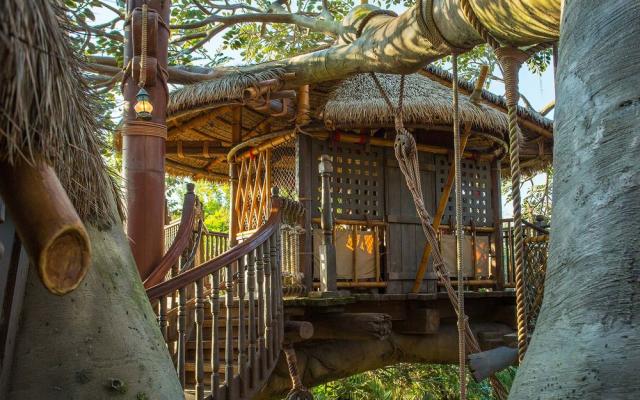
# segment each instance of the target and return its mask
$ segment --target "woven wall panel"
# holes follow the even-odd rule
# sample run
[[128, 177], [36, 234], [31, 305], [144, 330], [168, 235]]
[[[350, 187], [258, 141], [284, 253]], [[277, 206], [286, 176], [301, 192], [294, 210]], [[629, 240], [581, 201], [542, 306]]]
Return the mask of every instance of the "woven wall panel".
[[382, 220], [384, 215], [384, 176], [383, 171], [384, 149], [377, 147], [357, 144], [337, 143], [326, 141], [314, 140], [312, 146], [314, 186], [313, 211], [313, 217], [320, 217], [320, 197], [321, 183], [317, 168], [320, 156], [325, 153], [331, 157], [333, 165], [332, 196], [334, 215], [335, 219], [360, 220]]
[[[493, 216], [491, 206], [491, 171], [489, 162], [463, 159], [461, 164], [462, 182], [462, 213], [464, 225], [470, 225], [472, 221], [478, 226], [493, 226]], [[435, 156], [436, 172], [436, 192], [438, 196], [438, 201], [446, 182], [450, 166], [450, 162], [447, 156]], [[442, 221], [443, 224], [448, 224], [450, 220], [455, 224], [455, 195], [454, 190], [452, 190]]]

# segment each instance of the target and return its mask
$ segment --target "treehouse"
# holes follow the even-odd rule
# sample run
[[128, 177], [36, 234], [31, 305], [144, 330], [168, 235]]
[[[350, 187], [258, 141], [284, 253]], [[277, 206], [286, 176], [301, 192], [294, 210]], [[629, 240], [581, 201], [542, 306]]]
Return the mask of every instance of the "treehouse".
[[[372, 293], [400, 294], [438, 292], [437, 281], [425, 250], [425, 238], [410, 194], [404, 182], [393, 152], [394, 119], [372, 77], [365, 73], [345, 80], [291, 90], [282, 90], [287, 78], [274, 73], [252, 81], [210, 81], [185, 87], [172, 93], [169, 104], [169, 128], [166, 149], [168, 173], [232, 182], [231, 234], [239, 240], [247, 237], [266, 221], [270, 210], [269, 193], [271, 187], [277, 187], [281, 196], [304, 204], [304, 215], [284, 242], [297, 252], [292, 278], [310, 292], [319, 287], [322, 237], [321, 217], [324, 211], [333, 219], [332, 241], [335, 245], [337, 287]], [[507, 152], [507, 122], [504, 99], [482, 89], [475, 92], [475, 100], [468, 99], [475, 86], [463, 81], [460, 115], [465, 145], [463, 166], [463, 219], [466, 230], [464, 256], [466, 285], [470, 288], [502, 289], [513, 285], [513, 272], [508, 268], [510, 247], [503, 244], [500, 180], [509, 165], [501, 163]], [[454, 212], [451, 165], [453, 148], [450, 73], [434, 67], [407, 77], [403, 113], [405, 124], [414, 134], [418, 142], [422, 186], [428, 211], [436, 216], [441, 247], [449, 265], [455, 265], [455, 241], [452, 231]], [[550, 161], [552, 150], [552, 122], [519, 106], [518, 113], [523, 133], [521, 164], [524, 168], [538, 168]], [[322, 179], [317, 167], [323, 155], [332, 166], [327, 187], [331, 198], [330, 209], [322, 210]], [[396, 104], [398, 100], [399, 75], [377, 75], [384, 90]]]
[[[379, 341], [390, 340], [408, 353], [416, 350], [403, 346], [419, 346], [412, 360], [446, 362], [455, 354], [452, 341], [437, 346], [438, 356], [430, 345], [437, 338], [454, 339], [455, 311], [447, 301], [446, 288], [434, 270], [433, 261], [413, 201], [394, 154], [394, 116], [383, 97], [398, 104], [400, 76], [359, 74], [338, 82], [286, 89], [288, 76], [276, 70], [262, 75], [241, 75], [189, 85], [170, 93], [165, 163], [170, 174], [231, 183], [230, 234], [206, 232], [191, 186], [181, 220], [165, 226], [165, 247], [169, 250], [159, 268], [145, 281], [151, 300], [159, 303], [158, 314], [183, 385], [198, 394], [219, 387], [221, 399], [231, 393], [281, 393], [289, 388], [287, 367], [267, 350], [270, 338], [258, 318], [277, 318], [285, 330], [280, 332], [303, 358], [301, 375], [316, 382], [357, 371], [404, 360], [400, 355], [383, 356]], [[467, 290], [467, 311], [482, 349], [511, 349], [498, 357], [502, 363], [514, 361], [515, 307], [514, 238], [512, 221], [502, 217], [501, 179], [509, 170], [502, 162], [508, 151], [506, 106], [503, 98], [482, 89], [482, 79], [477, 83], [461, 82], [460, 117], [464, 150], [461, 166], [464, 282], [451, 281]], [[452, 103], [450, 74], [433, 66], [405, 78], [403, 122], [416, 138], [422, 191], [438, 237], [438, 245], [450, 274], [455, 275], [456, 258], [454, 229]], [[552, 160], [552, 122], [519, 106], [517, 113], [522, 130], [521, 159], [522, 168], [537, 169]], [[548, 233], [543, 227], [527, 222], [526, 242], [529, 326], [532, 330], [541, 300]], [[344, 362], [342, 355], [368, 343], [372, 346], [367, 356], [355, 363]], [[283, 310], [269, 309], [269, 298], [275, 287], [282, 287]], [[338, 371], [319, 370], [313, 359], [342, 364]], [[249, 370], [258, 360], [248, 360], [254, 352], [265, 359], [258, 372]], [[228, 314], [219, 311], [223, 292]], [[223, 376], [235, 376], [233, 387], [225, 383]], [[268, 266], [279, 262], [281, 270], [268, 272]], [[275, 225], [274, 212], [283, 213], [279, 225]], [[490, 374], [478, 367], [479, 378]]]

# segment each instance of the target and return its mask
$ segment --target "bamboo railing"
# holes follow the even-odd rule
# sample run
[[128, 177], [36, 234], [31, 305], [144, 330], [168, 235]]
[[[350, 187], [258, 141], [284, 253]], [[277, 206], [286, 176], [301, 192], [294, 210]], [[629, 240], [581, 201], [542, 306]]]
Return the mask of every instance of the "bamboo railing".
[[272, 208], [266, 223], [238, 245], [211, 259], [211, 254], [227, 245], [220, 235], [205, 232], [197, 237], [198, 243], [194, 243], [203, 262], [147, 289], [147, 294], [156, 310], [161, 331], [173, 356], [180, 381], [186, 391], [193, 391], [197, 400], [207, 399], [224, 400], [249, 399], [262, 388], [279, 358], [284, 332], [281, 238], [281, 226], [298, 220], [302, 209], [301, 204], [279, 198], [276, 190], [271, 200]]
[[[523, 248], [525, 295], [525, 313], [527, 324], [527, 328], [530, 333], [534, 330], [538, 314], [542, 303], [544, 292], [544, 282], [546, 273], [549, 237], [549, 231], [545, 228], [523, 220], [523, 228], [524, 244]], [[514, 253], [513, 221], [509, 219], [503, 219], [503, 258], [505, 269], [505, 287], [515, 287], [515, 269], [513, 251]]]

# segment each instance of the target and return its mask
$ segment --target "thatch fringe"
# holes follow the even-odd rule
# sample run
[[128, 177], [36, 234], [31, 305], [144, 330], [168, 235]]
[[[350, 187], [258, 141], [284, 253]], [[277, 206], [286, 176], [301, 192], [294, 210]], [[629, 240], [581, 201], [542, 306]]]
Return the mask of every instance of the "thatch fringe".
[[[553, 131], [553, 121], [545, 117], [540, 114], [525, 107], [518, 106], [518, 115], [534, 122], [544, 128]], [[506, 109], [507, 106], [505, 97], [493, 93], [487, 90], [483, 89], [481, 94], [482, 98]], [[450, 82], [454, 81], [451, 72], [450, 72], [433, 65], [428, 65], [424, 70]], [[474, 91], [475, 81], [459, 80], [459, 87], [471, 92]]]
[[241, 100], [243, 92], [246, 88], [255, 85], [259, 82], [270, 79], [282, 78], [285, 72], [283, 68], [275, 68], [270, 70], [256, 73], [244, 73], [240, 72], [228, 74], [221, 77], [190, 85], [186, 85], [181, 88], [171, 92], [167, 109], [167, 116], [174, 115], [182, 111], [199, 107], [208, 104], [212, 104], [222, 101]]
[[31, 163], [35, 157], [41, 156], [51, 163], [80, 216], [86, 221], [103, 225], [113, 223], [119, 217], [113, 204], [119, 197], [116, 192], [116, 186], [101, 156], [105, 134], [97, 119], [99, 112], [98, 106], [80, 71], [80, 62], [75, 56], [66, 32], [67, 20], [60, 2], [36, 0], [3, 0], [0, 4], [0, 55], [3, 65], [0, 75], [0, 97], [3, 102], [0, 112], [0, 159], [13, 164], [21, 159]]
[[[324, 109], [324, 119], [327, 124], [334, 127], [372, 126], [394, 126], [394, 117], [370, 74], [359, 74], [345, 80], [330, 94]], [[405, 76], [405, 84], [403, 116], [406, 125], [452, 125], [452, 95], [450, 89], [418, 74]], [[501, 133], [506, 131], [508, 123], [506, 115], [485, 105], [476, 105], [470, 102], [467, 96], [461, 95], [459, 103], [461, 121], [472, 124], [475, 128], [487, 132]], [[397, 107], [399, 96], [400, 76], [391, 74], [376, 74], [393, 105]]]

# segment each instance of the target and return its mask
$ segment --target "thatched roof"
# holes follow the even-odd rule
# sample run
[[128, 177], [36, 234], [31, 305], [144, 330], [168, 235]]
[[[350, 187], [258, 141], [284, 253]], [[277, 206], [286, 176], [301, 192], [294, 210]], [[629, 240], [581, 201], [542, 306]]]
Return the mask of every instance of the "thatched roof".
[[113, 205], [115, 187], [101, 156], [102, 141], [101, 128], [96, 121], [96, 104], [85, 84], [65, 30], [66, 23], [64, 10], [55, 7], [56, 2], [37, 0], [3, 0], [0, 4], [0, 55], [3, 65], [0, 74], [0, 97], [3, 102], [0, 118], [0, 160], [11, 163], [21, 160], [32, 163], [35, 156], [42, 156], [52, 164], [80, 216], [89, 222], [108, 223], [116, 218]]
[[259, 82], [276, 78], [281, 78], [285, 71], [282, 69], [275, 68], [267, 71], [251, 74], [238, 72], [238, 73], [227, 74], [222, 78], [209, 80], [195, 84], [190, 85], [186, 85], [170, 93], [169, 101], [167, 107], [167, 115], [174, 118], [182, 112], [186, 112], [208, 107], [213, 104], [220, 104], [226, 102], [241, 102], [243, 91], [247, 88], [255, 85]]
[[[545, 117], [540, 114], [525, 107], [518, 106], [518, 116], [530, 121], [551, 132], [553, 131], [553, 121]], [[448, 71], [433, 65], [429, 65], [421, 71], [425, 75], [432, 80], [436, 77], [448, 82], [449, 86], [453, 80], [452, 74]], [[483, 88], [481, 95], [484, 100], [501, 107], [506, 110], [507, 106], [505, 97], [498, 95]], [[470, 93], [474, 90], [475, 81], [459, 80], [459, 87], [463, 90]]]
[[[170, 93], [168, 112], [168, 141], [191, 141], [218, 140], [222, 146], [231, 146], [232, 106], [243, 106], [242, 127], [244, 133], [243, 140], [267, 132], [256, 128], [268, 118], [267, 114], [257, 111], [243, 101], [242, 96], [244, 89], [273, 78], [284, 79], [284, 72], [281, 68], [255, 74], [225, 74], [214, 79], [185, 86]], [[343, 80], [319, 83], [311, 86], [310, 104], [312, 117], [316, 126], [323, 124], [332, 129], [373, 128], [390, 128], [394, 126], [392, 114], [369, 74], [359, 74]], [[425, 131], [451, 132], [452, 120], [450, 73], [432, 66], [406, 77], [404, 112], [405, 126]], [[479, 105], [472, 104], [466, 94], [473, 90], [473, 82], [461, 81], [460, 106], [462, 122], [471, 124], [477, 135], [473, 135], [467, 146], [471, 150], [479, 152], [493, 152], [506, 147], [507, 127], [506, 104], [503, 98], [485, 90]], [[550, 159], [553, 122], [520, 106], [517, 113], [529, 125], [523, 126], [524, 143], [522, 154], [525, 161], [543, 160], [546, 164]], [[213, 161], [195, 157], [179, 157], [167, 154], [167, 172], [178, 175], [199, 175], [214, 179], [226, 176], [228, 167], [223, 159]], [[397, 105], [400, 76], [396, 75], [377, 74], [393, 103]], [[294, 128], [295, 122], [290, 118], [273, 118], [269, 120], [271, 131]], [[540, 157], [538, 153], [541, 132], [546, 156]], [[446, 140], [441, 137], [442, 145], [447, 145]]]
[[[342, 81], [330, 94], [324, 107], [323, 117], [326, 124], [333, 127], [393, 126], [394, 122], [393, 112], [389, 108], [370, 74], [359, 74]], [[452, 93], [451, 89], [420, 74], [406, 75], [403, 114], [405, 125], [451, 125], [453, 120], [452, 115]], [[477, 130], [488, 132], [506, 132], [508, 127], [506, 113], [484, 104], [473, 104], [465, 94], [459, 95], [460, 115], [462, 123], [470, 123]], [[401, 76], [389, 74], [375, 74], [395, 107], [398, 103]], [[523, 107], [519, 107], [519, 114], [523, 117], [530, 119], [545, 129], [551, 130], [553, 125], [552, 121], [540, 116], [535, 116]], [[482, 95], [484, 99], [501, 106], [506, 106], [503, 98], [485, 90]], [[461, 80], [461, 85], [473, 91], [473, 83]], [[447, 72], [436, 68], [430, 68], [430, 71], [437, 71], [445, 79]]]
[[[394, 112], [390, 110], [371, 75], [367, 74], [360, 74], [347, 79], [335, 88], [324, 107], [324, 120], [327, 125], [333, 127], [377, 127], [394, 125]], [[452, 115], [452, 97], [451, 90], [436, 82], [417, 74], [406, 75], [403, 112], [403, 120], [406, 125], [451, 125], [453, 120]], [[466, 96], [460, 96], [460, 113], [461, 121], [470, 123], [477, 129], [484, 131], [494, 131], [501, 130], [507, 126], [507, 119], [505, 114], [484, 105], [473, 105]], [[395, 108], [399, 100], [400, 75], [375, 74]]]

